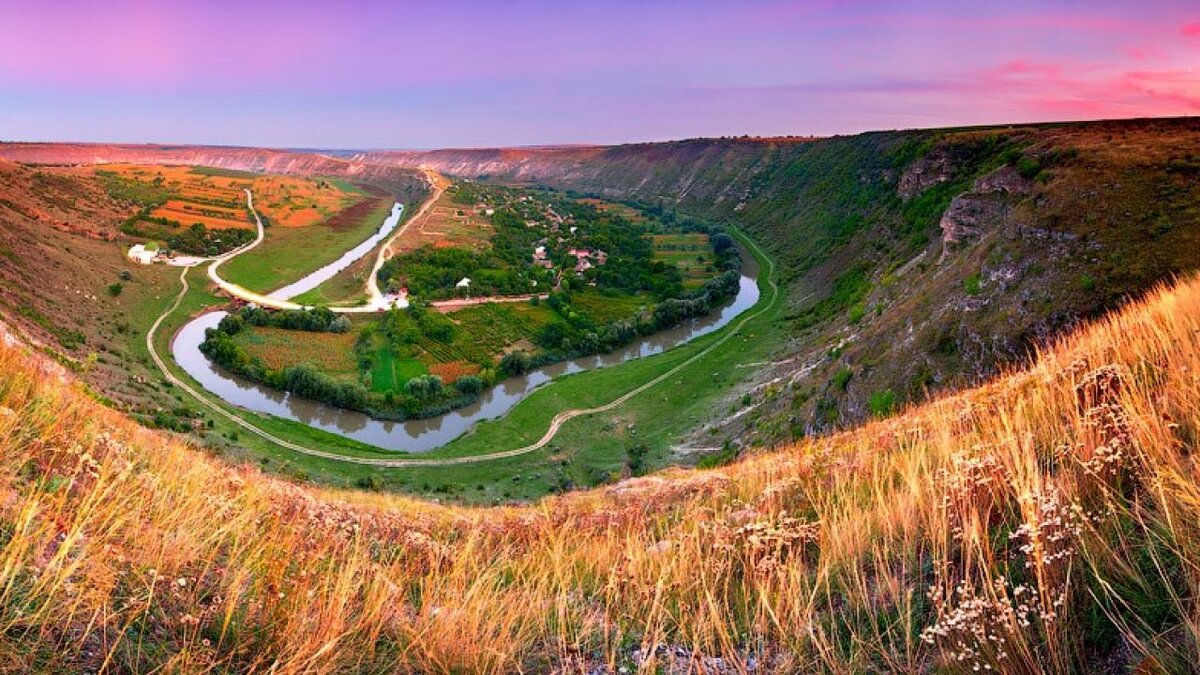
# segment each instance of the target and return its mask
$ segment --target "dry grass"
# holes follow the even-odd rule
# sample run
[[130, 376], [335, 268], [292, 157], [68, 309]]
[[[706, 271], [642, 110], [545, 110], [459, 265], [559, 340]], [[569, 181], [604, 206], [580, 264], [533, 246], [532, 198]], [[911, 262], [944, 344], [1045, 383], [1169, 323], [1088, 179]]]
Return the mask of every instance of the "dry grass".
[[321, 223], [338, 212], [360, 201], [360, 197], [344, 191], [333, 181], [318, 178], [266, 175], [254, 179], [253, 186], [257, 207], [269, 218], [271, 223], [288, 228], [313, 226]]
[[210, 459], [184, 443], [138, 428], [14, 348], [0, 347], [0, 652], [5, 669], [323, 672], [332, 670], [447, 672], [583, 671], [631, 666], [645, 670], [739, 672], [753, 665], [769, 671], [990, 670], [1025, 672], [1144, 668], [1180, 672], [1197, 662], [1200, 493], [1191, 456], [1200, 428], [1200, 281], [1189, 281], [1080, 332], [1046, 353], [1030, 369], [857, 430], [761, 454], [720, 470], [668, 472], [530, 506], [479, 510], [445, 507], [392, 496], [310, 490]]

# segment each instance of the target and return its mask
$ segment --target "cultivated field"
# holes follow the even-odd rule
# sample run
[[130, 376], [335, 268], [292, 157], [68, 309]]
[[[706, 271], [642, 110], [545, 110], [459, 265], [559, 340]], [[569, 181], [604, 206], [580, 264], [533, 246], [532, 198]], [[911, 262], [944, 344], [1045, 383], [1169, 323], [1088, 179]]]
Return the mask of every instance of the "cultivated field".
[[428, 245], [438, 248], [448, 248], [455, 247], [478, 251], [490, 246], [489, 240], [494, 232], [488, 216], [479, 204], [460, 203], [457, 191], [451, 186], [444, 190], [441, 196], [423, 216], [413, 221], [401, 236], [396, 238], [391, 247], [393, 254], [403, 254]]
[[309, 227], [323, 222], [346, 209], [362, 202], [363, 191], [345, 182], [333, 179], [281, 176], [268, 175], [255, 178], [252, 187], [255, 197], [256, 209], [268, 218], [271, 224], [287, 228], [300, 228]]
[[[250, 229], [254, 226], [246, 210], [245, 188], [252, 188], [253, 178], [226, 175], [194, 167], [111, 164], [95, 168], [96, 175], [109, 181], [110, 192], [124, 191], [124, 195], [148, 207], [147, 215], [152, 218], [160, 218], [176, 224], [178, 230], [186, 229], [196, 222], [210, 229]], [[149, 223], [151, 227], [159, 224]]]
[[304, 332], [268, 327], [258, 327], [238, 334], [237, 341], [249, 354], [260, 359], [268, 368], [281, 369], [293, 365], [310, 364], [334, 376], [357, 378], [358, 369], [353, 350], [355, 335], [348, 333]]
[[697, 233], [681, 233], [679, 234], [660, 234], [650, 235], [655, 259], [671, 263], [678, 267], [682, 274], [685, 288], [696, 288], [717, 274], [715, 257], [707, 234]]

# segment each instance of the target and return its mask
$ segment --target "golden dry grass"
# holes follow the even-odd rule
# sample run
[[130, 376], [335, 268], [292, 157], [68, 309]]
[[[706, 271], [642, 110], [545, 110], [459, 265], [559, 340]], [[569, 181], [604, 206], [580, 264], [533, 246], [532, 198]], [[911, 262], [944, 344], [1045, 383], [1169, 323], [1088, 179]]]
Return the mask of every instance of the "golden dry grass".
[[685, 672], [812, 671], [841, 672], [946, 670], [1065, 671], [1110, 668], [1181, 671], [1197, 663], [1200, 495], [1192, 454], [1200, 428], [1200, 280], [1170, 288], [1064, 340], [1028, 369], [862, 428], [761, 454], [716, 471], [675, 470], [529, 506], [468, 510], [378, 494], [327, 491], [292, 485], [245, 467], [231, 469], [181, 441], [143, 429], [95, 403], [76, 386], [46, 374], [49, 366], [13, 347], [0, 347], [0, 657], [7, 670], [327, 671], [498, 672], [632, 668]]
[[271, 223], [290, 228], [312, 226], [323, 222], [331, 216], [359, 201], [360, 197], [344, 191], [331, 181], [306, 177], [265, 175], [254, 179], [252, 190], [256, 198], [256, 206], [269, 218]]

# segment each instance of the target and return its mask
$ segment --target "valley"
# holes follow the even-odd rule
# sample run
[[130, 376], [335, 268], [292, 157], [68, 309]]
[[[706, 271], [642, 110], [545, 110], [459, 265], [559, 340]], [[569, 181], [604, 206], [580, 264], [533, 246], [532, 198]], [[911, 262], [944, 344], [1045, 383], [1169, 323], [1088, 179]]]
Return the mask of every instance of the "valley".
[[[1177, 659], [1174, 642], [1130, 619], [1150, 611], [1183, 616], [1158, 598], [1182, 583], [1155, 561], [1188, 549], [1191, 534], [1161, 518], [1195, 501], [1181, 468], [1193, 439], [1197, 242], [1195, 122], [1136, 122], [935, 131], [818, 140], [707, 142], [720, 192], [705, 208], [690, 199], [718, 188], [700, 179], [653, 199], [635, 191], [626, 148], [619, 169], [575, 164], [572, 172], [490, 178], [392, 166], [385, 186], [300, 175], [298, 181], [341, 189], [343, 210], [287, 229], [267, 216], [258, 246], [177, 256], [183, 266], [133, 264], [124, 254], [137, 239], [122, 226], [146, 209], [89, 168], [0, 163], [3, 214], [0, 303], [9, 337], [34, 348], [0, 346], [1, 404], [0, 442], [16, 448], [4, 465], [42, 509], [103, 492], [122, 496], [91, 518], [128, 518], [146, 503], [216, 547], [200, 555], [292, 596], [323, 598], [302, 578], [275, 578], [263, 569], [299, 558], [337, 569], [361, 586], [382, 578], [405, 580], [404, 598], [477, 597], [489, 627], [502, 615], [526, 621], [517, 653], [463, 651], [462, 637], [491, 629], [454, 622], [453, 636], [428, 642], [432, 609], [403, 620], [355, 618], [351, 640], [384, 625], [406, 643], [419, 633], [429, 652], [379, 662], [434, 670], [427, 653], [470, 669], [512, 670], [562, 660], [560, 617], [600, 623], [590, 635], [595, 663], [651, 664], [631, 644], [687, 644], [694, 630], [735, 646], [696, 649], [738, 662], [746, 653], [791, 668], [940, 663], [957, 604], [977, 602], [944, 568], [998, 585], [1024, 554], [992, 531], [1028, 536], [1026, 512], [1068, 502], [1097, 515], [1071, 534], [1071, 582], [1057, 563], [1044, 566], [1044, 587], [1078, 630], [1146, 639], [1159, 660]], [[217, 260], [265, 298], [311, 274], [315, 281], [283, 311], [252, 307], [222, 291], [208, 273]], [[197, 549], [162, 546], [149, 564], [224, 596], [233, 587], [194, 569]], [[1042, 640], [1040, 630], [1005, 632], [1005, 640], [1048, 658], [1087, 659]], [[875, 655], [818, 646], [801, 624], [846, 631]], [[257, 236], [255, 181], [234, 168], [223, 189], [243, 192], [247, 233]], [[65, 424], [104, 430], [67, 433], [85, 441], [91, 464], [66, 462], [56, 436]], [[400, 205], [344, 232], [337, 214], [373, 199]], [[88, 519], [80, 524], [116, 551], [146, 543]], [[248, 558], [231, 553], [237, 540], [265, 531], [282, 542]], [[841, 600], [796, 603], [796, 584], [826, 584]], [[757, 629], [762, 647], [744, 647], [740, 616], [776, 616]], [[600, 619], [556, 598], [579, 590], [605, 611]], [[861, 627], [866, 614], [914, 626], [901, 635]], [[657, 596], [627, 596], [620, 588], [650, 578], [667, 580]], [[182, 185], [214, 181], [211, 171], [165, 168]], [[731, 585], [697, 603], [697, 573]], [[300, 238], [271, 241], [284, 231], [331, 243], [310, 259]], [[591, 352], [620, 325], [634, 327], [632, 341]], [[879, 610], [880, 585], [864, 578], [894, 578], [897, 600]], [[670, 181], [673, 146], [656, 148], [659, 180]], [[590, 192], [583, 169], [622, 177]], [[240, 503], [218, 517], [198, 493]], [[1119, 580], [1154, 593], [1093, 591]], [[200, 619], [210, 639], [234, 640], [215, 621]], [[59, 530], [49, 525], [16, 541], [49, 541]], [[1172, 485], [1151, 504], [1139, 484]], [[202, 343], [223, 351], [232, 369], [201, 353]], [[713, 295], [714, 284], [731, 272], [738, 288]], [[1099, 618], [1084, 611], [1098, 596], [1110, 608]], [[382, 586], [371, 602], [406, 602]], [[942, 605], [913, 601], [917, 588], [932, 592]], [[426, 549], [455, 562], [412, 561]], [[724, 164], [760, 152], [753, 169]], [[1094, 642], [1107, 655], [1128, 637]], [[372, 304], [371, 280], [391, 308]], [[237, 643], [271, 651], [244, 634]], [[981, 550], [964, 559], [965, 540]]]
[[[828, 431], [863, 418], [887, 416], [940, 390], [964, 386], [1019, 361], [1044, 339], [1157, 281], [1195, 268], [1185, 242], [1196, 236], [1188, 154], [1171, 151], [1196, 133], [1190, 122], [1137, 122], [871, 134], [845, 139], [718, 140], [623, 148], [506, 151], [503, 164], [477, 151], [372, 155], [347, 162], [380, 162], [363, 173], [388, 179], [357, 185], [342, 178], [260, 174], [259, 156], [232, 150], [219, 171], [166, 165], [163, 188], [193, 195], [266, 186], [264, 243], [221, 263], [220, 274], [266, 296], [342, 256], [350, 257], [285, 306], [332, 308], [270, 312], [241, 308], [213, 295], [201, 268], [184, 273], [190, 284], [178, 310], [165, 317], [151, 341], [172, 375], [241, 423], [169, 385], [140, 340], [180, 289], [177, 273], [155, 265], [131, 271], [158, 284], [155, 296], [139, 300], [126, 332], [113, 331], [119, 359], [93, 357], [95, 379], [136, 362], [141, 374], [113, 400], [153, 424], [191, 432], [214, 451], [305, 480], [410, 492], [474, 503], [527, 499], [569, 488], [598, 485], [666, 465], [728, 462], [752, 448]], [[756, 300], [733, 287], [714, 287], [736, 250], [743, 262], [778, 265], [779, 299], [756, 292], [772, 309], [742, 329], [728, 329], [723, 302], [744, 312]], [[573, 419], [533, 450], [558, 413], [605, 405], [684, 361], [707, 342], [737, 332], [741, 349], [728, 344], [612, 410]], [[114, 199], [111, 175], [123, 176], [125, 195], [155, 188], [152, 169], [131, 162], [114, 168], [48, 167], [42, 171], [101, 186]], [[654, 149], [663, 196], [653, 200], [621, 187], [637, 177], [637, 157]], [[1138, 225], [1139, 210], [1113, 211], [1085, 197], [1106, 188], [1144, 195], [1150, 225]], [[390, 197], [408, 176], [422, 184], [394, 230], [381, 227]], [[34, 334], [53, 329], [85, 360], [89, 351], [41, 312], [24, 322]], [[675, 155], [702, 166], [686, 190], [669, 187]], [[703, 327], [711, 314], [719, 322], [652, 345], [678, 321]], [[525, 448], [519, 456], [444, 466], [442, 460], [489, 456]], [[707, 295], [696, 319], [673, 299]], [[156, 150], [163, 163], [195, 158], [194, 150]], [[371, 283], [398, 308], [382, 312], [369, 300]], [[457, 171], [456, 178], [405, 165], [412, 159]], [[236, 318], [190, 321], [211, 309], [231, 309]], [[336, 203], [341, 209], [316, 222], [302, 220]], [[292, 445], [291, 450], [247, 429], [243, 423]], [[128, 237], [118, 214], [109, 237]], [[572, 177], [557, 177], [558, 161], [570, 162]], [[140, 214], [146, 202], [128, 201], [125, 214]], [[114, 159], [145, 154], [113, 146]], [[186, 356], [173, 337], [186, 327]], [[809, 249], [788, 243], [804, 238], [822, 243]], [[298, 152], [293, 166], [320, 164]], [[200, 353], [202, 343], [218, 358], [216, 367]], [[818, 176], [843, 177], [833, 191]], [[802, 195], [800, 213], [781, 206]], [[3, 148], [28, 157], [29, 147]]]

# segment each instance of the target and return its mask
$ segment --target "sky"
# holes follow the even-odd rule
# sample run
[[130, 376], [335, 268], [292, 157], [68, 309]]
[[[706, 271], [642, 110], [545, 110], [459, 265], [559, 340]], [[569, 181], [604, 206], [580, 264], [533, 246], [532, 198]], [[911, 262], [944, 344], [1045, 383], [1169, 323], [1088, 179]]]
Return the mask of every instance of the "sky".
[[834, 135], [870, 130], [1058, 120], [1200, 114], [1200, 3], [1195, 0], [989, 2], [926, 0], [862, 1], [647, 0], [563, 1], [314, 2], [91, 0], [0, 1], [0, 140], [196, 143], [304, 148], [421, 148], [629, 142], [726, 135]]

